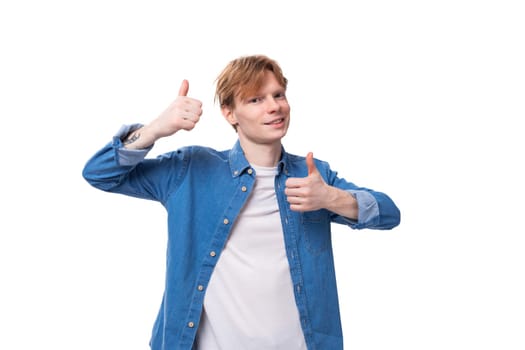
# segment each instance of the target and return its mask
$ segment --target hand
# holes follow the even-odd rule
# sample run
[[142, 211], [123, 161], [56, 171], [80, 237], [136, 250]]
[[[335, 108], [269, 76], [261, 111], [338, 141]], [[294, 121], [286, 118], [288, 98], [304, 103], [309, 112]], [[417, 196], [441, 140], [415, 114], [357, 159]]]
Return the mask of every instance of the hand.
[[294, 211], [298, 211], [302, 212], [307, 211], [312, 211], [327, 207], [327, 202], [330, 201], [331, 186], [327, 185], [316, 167], [313, 158], [313, 154], [311, 151], [306, 157], [306, 162], [308, 170], [308, 176], [304, 178], [289, 178], [286, 182], [286, 186], [285, 193], [290, 204], [290, 209]]
[[196, 99], [191, 98], [187, 96], [189, 88], [189, 83], [187, 80], [183, 80], [181, 84], [177, 98], [172, 102], [170, 106], [155, 119], [149, 126], [149, 127], [153, 129], [157, 138], [169, 136], [180, 130], [192, 130], [200, 119], [202, 112], [202, 102]]

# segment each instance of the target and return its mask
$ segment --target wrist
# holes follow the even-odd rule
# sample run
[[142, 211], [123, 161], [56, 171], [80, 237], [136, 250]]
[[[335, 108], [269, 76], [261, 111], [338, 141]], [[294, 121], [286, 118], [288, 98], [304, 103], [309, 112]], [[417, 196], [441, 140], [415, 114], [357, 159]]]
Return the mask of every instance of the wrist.
[[349, 192], [329, 185], [329, 191], [327, 197], [327, 209], [337, 214], [353, 219], [357, 219], [358, 213], [358, 208], [356, 198]]
[[134, 130], [127, 135], [122, 141], [123, 146], [128, 149], [144, 149], [149, 147], [155, 143], [155, 139], [149, 136], [148, 130], [146, 126], [143, 126]]

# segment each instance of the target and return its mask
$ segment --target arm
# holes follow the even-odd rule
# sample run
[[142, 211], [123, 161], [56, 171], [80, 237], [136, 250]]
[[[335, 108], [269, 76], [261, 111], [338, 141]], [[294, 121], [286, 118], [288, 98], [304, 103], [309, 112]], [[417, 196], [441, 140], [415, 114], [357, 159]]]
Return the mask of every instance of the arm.
[[200, 101], [187, 97], [188, 83], [185, 79], [182, 84], [178, 96], [172, 104], [152, 122], [145, 126], [137, 124], [122, 127], [118, 134], [113, 138], [113, 142], [108, 144], [94, 155], [86, 164], [82, 173], [87, 182], [99, 189], [106, 191], [120, 193], [148, 199], [161, 199], [162, 195], [161, 187], [168, 182], [180, 170], [172, 168], [182, 163], [176, 159], [186, 156], [180, 152], [174, 152], [154, 160], [145, 160], [144, 158], [151, 149], [155, 141], [162, 137], [172, 135], [180, 130], [192, 130], [202, 114]]
[[336, 181], [335, 187], [327, 184], [316, 167], [313, 158], [313, 154], [309, 153], [306, 158], [306, 162], [308, 170], [308, 176], [304, 178], [288, 178], [285, 191], [291, 210], [303, 212], [325, 209], [337, 215], [334, 221], [343, 224], [347, 224], [354, 228], [390, 229], [398, 225], [400, 221], [400, 212], [394, 202], [386, 195], [380, 192], [350, 186], [342, 180]]

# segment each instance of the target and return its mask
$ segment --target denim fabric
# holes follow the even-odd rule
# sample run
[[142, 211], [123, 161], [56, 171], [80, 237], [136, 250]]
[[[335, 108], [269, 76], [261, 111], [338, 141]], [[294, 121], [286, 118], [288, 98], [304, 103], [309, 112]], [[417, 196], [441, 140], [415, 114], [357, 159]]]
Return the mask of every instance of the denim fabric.
[[[231, 230], [254, 185], [255, 172], [246, 159], [238, 141], [231, 150], [220, 151], [198, 146], [186, 147], [151, 159], [145, 158], [149, 149], [136, 151], [122, 148], [121, 138], [135, 127], [127, 126], [121, 129], [114, 139], [93, 156], [84, 167], [83, 176], [93, 186], [102, 190], [160, 202], [166, 209], [168, 217], [168, 239], [165, 290], [158, 316], [154, 325], [150, 345], [153, 350], [191, 350], [199, 324], [207, 284]], [[331, 239], [331, 223], [343, 224], [355, 229], [391, 229], [400, 223], [400, 212], [392, 200], [385, 194], [357, 186], [337, 176], [326, 162], [315, 160], [316, 165], [327, 184], [349, 191], [357, 199], [360, 210], [358, 221], [348, 219], [325, 210], [301, 213], [290, 210], [284, 192], [286, 180], [290, 177], [306, 177], [308, 172], [305, 158], [286, 153], [283, 149], [275, 185], [296, 303], [308, 349], [343, 349], [343, 342]]]

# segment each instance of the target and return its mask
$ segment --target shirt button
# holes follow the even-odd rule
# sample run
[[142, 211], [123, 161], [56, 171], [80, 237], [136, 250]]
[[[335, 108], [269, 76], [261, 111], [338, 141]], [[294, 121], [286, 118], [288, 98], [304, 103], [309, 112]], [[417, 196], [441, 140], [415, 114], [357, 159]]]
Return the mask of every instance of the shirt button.
[[253, 171], [250, 167], [247, 171], [247, 173], [251, 175], [253, 172]]
[[223, 222], [226, 226], [229, 222], [229, 221], [226, 217], [223, 221]]
[[216, 252], [214, 251], [212, 251], [208, 254], [212, 257], [215, 257], [216, 256]]
[[246, 186], [242, 186], [241, 190], [244, 192], [248, 191], [247, 190], [247, 187]]
[[189, 328], [193, 328], [195, 326], [194, 323], [195, 322], [190, 322], [192, 321], [188, 322], [188, 326]]
[[197, 289], [200, 291], [203, 291], [204, 290], [204, 286], [202, 285], [198, 285]]
[[238, 175], [239, 171], [235, 170], [234, 173], [234, 175]]

